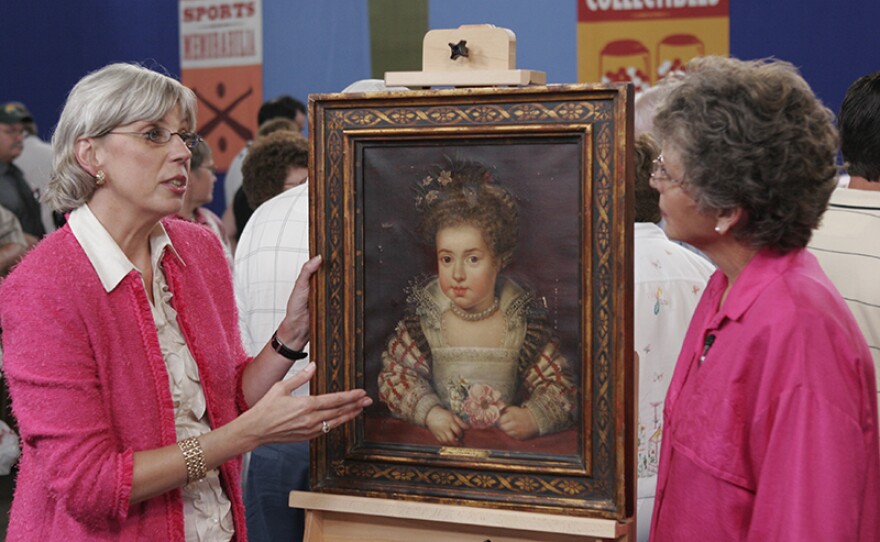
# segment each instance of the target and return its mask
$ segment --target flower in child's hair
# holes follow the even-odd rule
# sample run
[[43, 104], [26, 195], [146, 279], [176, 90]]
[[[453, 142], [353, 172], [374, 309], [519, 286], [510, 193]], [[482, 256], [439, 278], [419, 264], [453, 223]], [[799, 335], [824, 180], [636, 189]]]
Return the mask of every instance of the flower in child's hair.
[[425, 196], [425, 204], [429, 204], [435, 201], [439, 196], [439, 195], [438, 191], [434, 190], [428, 192]]
[[444, 187], [451, 183], [452, 181], [451, 173], [446, 170], [442, 170], [438, 178], [440, 185]]
[[470, 425], [475, 428], [485, 428], [494, 426], [500, 418], [501, 412], [505, 405], [500, 399], [502, 394], [490, 386], [483, 384], [473, 384], [468, 391], [468, 397], [465, 401], [464, 406], [464, 410], [467, 415]]
[[430, 185], [433, 181], [433, 178], [429, 175], [424, 178], [421, 182], [421, 186], [426, 187]]

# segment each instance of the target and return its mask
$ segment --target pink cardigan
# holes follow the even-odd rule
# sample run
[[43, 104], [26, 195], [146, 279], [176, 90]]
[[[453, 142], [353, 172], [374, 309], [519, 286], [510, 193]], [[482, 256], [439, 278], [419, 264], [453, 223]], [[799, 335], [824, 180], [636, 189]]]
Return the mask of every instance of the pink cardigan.
[[[130, 507], [134, 452], [174, 444], [177, 440], [169, 382], [148, 300], [139, 274], [133, 271], [107, 294], [90, 262], [67, 225], [43, 240], [3, 282], [0, 292], [3, 338], [3, 368], [21, 433], [23, 451], [6, 540], [62, 540], [66, 542], [107, 540], [184, 541], [183, 502], [179, 488]], [[246, 407], [241, 389], [241, 373], [248, 360], [241, 344], [229, 267], [215, 235], [203, 227], [180, 220], [162, 221], [180, 259], [169, 250], [164, 255], [163, 266], [180, 326], [199, 368], [211, 424], [215, 428], [230, 422]], [[247, 540], [240, 484], [241, 461], [238, 457], [221, 466], [223, 486], [232, 503], [237, 540]]]

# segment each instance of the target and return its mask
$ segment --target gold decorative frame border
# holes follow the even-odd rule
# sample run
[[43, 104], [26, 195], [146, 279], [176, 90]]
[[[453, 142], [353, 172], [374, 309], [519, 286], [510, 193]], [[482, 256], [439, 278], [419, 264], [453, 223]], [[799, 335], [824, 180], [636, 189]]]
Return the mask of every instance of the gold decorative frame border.
[[458, 458], [382, 452], [363, 447], [361, 422], [354, 422], [311, 443], [311, 491], [624, 519], [633, 515], [635, 499], [635, 383], [632, 335], [632, 167], [632, 85], [563, 85], [507, 89], [458, 89], [431, 91], [312, 95], [309, 99], [310, 127], [310, 240], [312, 253], [324, 254], [324, 263], [313, 284], [311, 304], [313, 327], [311, 353], [320, 364], [311, 393], [331, 392], [363, 386], [362, 323], [357, 321], [363, 295], [363, 237], [358, 217], [363, 208], [354, 188], [353, 141], [366, 136], [413, 137], [429, 132], [446, 137], [475, 130], [501, 133], [519, 130], [534, 132], [582, 131], [590, 140], [582, 171], [590, 208], [583, 210], [583, 238], [590, 249], [583, 256], [584, 325], [583, 358], [591, 396], [583, 398], [591, 410], [583, 469], [574, 469], [563, 461], [540, 462], [533, 467], [485, 462], [479, 456]]

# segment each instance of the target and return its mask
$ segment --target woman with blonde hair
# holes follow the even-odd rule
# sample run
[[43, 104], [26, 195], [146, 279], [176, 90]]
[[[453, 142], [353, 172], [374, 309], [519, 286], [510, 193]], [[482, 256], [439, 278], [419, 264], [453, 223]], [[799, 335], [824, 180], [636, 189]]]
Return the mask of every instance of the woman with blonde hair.
[[308, 294], [310, 276], [320, 264], [319, 256], [306, 263], [289, 299], [287, 313], [270, 342], [252, 359], [243, 352], [228, 266], [218, 238], [200, 225], [170, 217], [180, 211], [190, 177], [191, 149], [197, 145], [194, 93], [169, 77], [133, 64], [113, 64], [87, 75], [71, 90], [54, 135], [55, 173], [47, 198], [57, 211], [71, 211], [67, 224], [43, 240], [0, 286], [5, 374], [22, 438], [23, 450], [6, 540], [83, 540], [202, 541], [247, 540], [240, 485], [241, 454], [265, 443], [302, 441], [325, 433], [355, 417], [370, 401], [361, 389], [313, 397], [290, 397], [291, 392], [315, 375], [314, 363], [287, 381], [280, 381], [306, 344], [309, 335]]

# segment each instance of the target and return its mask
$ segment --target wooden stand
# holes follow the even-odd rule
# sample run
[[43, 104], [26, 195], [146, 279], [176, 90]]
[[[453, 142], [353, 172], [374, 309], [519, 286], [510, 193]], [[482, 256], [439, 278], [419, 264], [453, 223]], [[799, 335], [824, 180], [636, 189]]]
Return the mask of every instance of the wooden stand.
[[[385, 72], [385, 82], [387, 86], [428, 87], [437, 86], [478, 87], [483, 86], [521, 86], [546, 83], [546, 73], [541, 71], [516, 69], [516, 38], [514, 33], [507, 29], [485, 24], [481, 25], [463, 25], [456, 29], [440, 29], [427, 32], [423, 42], [423, 61], [422, 71], [402, 72]], [[464, 55], [455, 54], [463, 51]]]
[[445, 505], [438, 504], [293, 491], [290, 495], [289, 506], [306, 509], [305, 542], [439, 542], [462, 541], [487, 542], [548, 542], [635, 541], [635, 523], [633, 517], [622, 523], [612, 520]]

